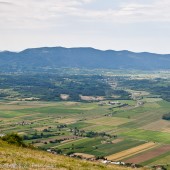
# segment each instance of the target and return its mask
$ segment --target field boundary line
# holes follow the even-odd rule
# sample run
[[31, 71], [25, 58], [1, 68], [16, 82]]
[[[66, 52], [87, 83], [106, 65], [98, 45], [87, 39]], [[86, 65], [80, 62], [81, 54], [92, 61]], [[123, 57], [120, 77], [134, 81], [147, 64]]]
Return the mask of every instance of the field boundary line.
[[56, 148], [61, 146], [66, 145], [73, 142], [73, 141], [76, 142], [87, 138], [85, 137], [83, 138], [71, 141], [65, 142], [67, 143], [63, 143], [60, 145], [58, 145], [51, 148]]
[[153, 146], [152, 146], [148, 148], [135, 152], [131, 154], [125, 156], [121, 158], [121, 160], [126, 159], [137, 154], [139, 154], [149, 150], [157, 147], [161, 145], [155, 145]]
[[148, 142], [150, 143], [147, 143], [131, 148], [117, 153], [112, 155], [107, 156], [106, 158], [109, 160], [114, 160], [114, 161], [118, 160], [122, 159], [121, 160], [134, 155], [145, 151], [149, 149], [153, 148], [157, 146], [158, 146], [160, 145], [152, 142]]

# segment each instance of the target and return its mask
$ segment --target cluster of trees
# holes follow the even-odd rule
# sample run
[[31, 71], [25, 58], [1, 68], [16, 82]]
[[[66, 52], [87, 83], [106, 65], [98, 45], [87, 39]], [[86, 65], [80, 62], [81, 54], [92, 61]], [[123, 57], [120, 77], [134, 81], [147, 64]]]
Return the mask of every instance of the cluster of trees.
[[158, 95], [162, 98], [167, 101], [170, 101], [170, 86], [168, 80], [164, 79], [156, 78], [158, 79], [148, 80], [150, 79], [136, 80], [132, 80], [128, 78], [121, 78], [123, 79], [119, 79], [119, 85], [124, 87], [136, 90], [142, 90], [150, 92], [153, 94]]
[[153, 92], [159, 95], [161, 95], [161, 99], [162, 98], [167, 101], [170, 102], [170, 85], [166, 87], [162, 86], [158, 87], [154, 87], [153, 89]]
[[56, 126], [58, 127], [56, 128], [61, 129], [66, 128], [68, 126], [65, 124], [61, 124]]
[[129, 100], [130, 98], [130, 93], [124, 90], [113, 90], [113, 92], [112, 93], [117, 96], [119, 96], [118, 99], [123, 100]]
[[99, 132], [89, 131], [81, 130], [76, 127], [72, 128], [70, 128], [70, 132], [74, 133], [73, 134], [73, 135], [83, 137], [81, 136], [86, 137], [91, 137], [89, 138], [98, 137], [100, 136], [101, 137], [108, 136], [106, 137], [111, 137], [111, 135], [107, 134], [104, 132]]
[[170, 113], [166, 113], [168, 114], [164, 114], [162, 117], [162, 119], [166, 120], [170, 120]]
[[0, 93], [0, 98], [9, 96], [9, 94], [1, 92]]
[[86, 132], [86, 137], [91, 137], [89, 138], [95, 137], [102, 136], [100, 137], [105, 137], [106, 136], [111, 138], [111, 135], [107, 134], [104, 132], [99, 132], [101, 133], [91, 131], [90, 132]]
[[45, 134], [43, 133], [38, 134], [36, 131], [34, 134], [29, 136], [25, 135], [23, 137], [24, 140], [31, 140], [35, 139], [48, 138], [56, 135], [48, 133]]
[[48, 142], [53, 143], [59, 143], [65, 140], [61, 139], [54, 139], [56, 140], [51, 140]]
[[[77, 101], [81, 99], [79, 95], [94, 96], [105, 96], [107, 90], [107, 92], [111, 92], [111, 88], [109, 84], [104, 80], [103, 76], [81, 75], [63, 75], [65, 76], [60, 75], [48, 74], [43, 73], [41, 74], [33, 74], [25, 75], [27, 74], [15, 75], [2, 75], [0, 81], [0, 88], [3, 89], [8, 89], [12, 88], [15, 91], [19, 93], [20, 97], [26, 98], [33, 97], [40, 98], [40, 100], [61, 100], [60, 98], [60, 94], [67, 94], [71, 97], [68, 99]], [[6, 94], [2, 94], [3, 97]]]
[[17, 134], [15, 133], [11, 133], [9, 134], [4, 135], [6, 136], [1, 137], [1, 140], [5, 141], [10, 144], [17, 145], [18, 146], [27, 147], [27, 146], [24, 142], [23, 138]]
[[76, 127], [72, 128], [70, 128], [70, 132], [74, 133], [72, 134], [76, 136], [82, 136], [80, 137], [85, 136], [85, 131], [84, 130], [80, 130]]

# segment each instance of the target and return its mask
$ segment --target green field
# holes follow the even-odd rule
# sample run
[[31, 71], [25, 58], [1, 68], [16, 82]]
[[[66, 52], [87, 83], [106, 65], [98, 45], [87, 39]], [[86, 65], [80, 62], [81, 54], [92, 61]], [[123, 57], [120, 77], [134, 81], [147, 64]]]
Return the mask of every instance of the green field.
[[103, 144], [101, 143], [102, 139], [100, 138], [83, 138], [85, 139], [81, 139], [71, 142], [70, 142], [67, 144], [63, 144], [56, 146], [58, 148], [64, 150], [64, 153], [71, 152], [69, 151], [76, 152], [91, 154], [97, 156], [105, 156], [119, 152], [123, 150], [131, 148], [139, 145], [144, 143], [145, 142], [134, 140], [123, 140], [122, 142], [115, 144]]
[[[170, 108], [167, 102], [158, 100], [153, 100], [139, 107], [135, 107], [135, 101], [127, 101], [123, 100], [122, 103], [128, 102], [130, 107], [127, 110], [122, 108], [114, 108], [110, 105], [99, 106], [97, 102], [89, 103], [71, 102], [45, 103], [45, 107], [39, 103], [30, 102], [24, 105], [24, 102], [18, 102], [16, 106], [14, 103], [11, 107], [9, 103], [10, 111], [6, 108], [0, 112], [1, 116], [0, 126], [2, 132], [6, 133], [13, 132], [18, 132], [31, 138], [26, 140], [27, 144], [33, 142], [36, 146], [40, 146], [42, 148], [47, 149], [51, 147], [61, 149], [63, 154], [67, 154], [72, 152], [85, 153], [97, 156], [106, 156], [126, 150], [142, 144], [148, 141], [170, 144], [170, 133], [140, 129], [140, 128], [153, 122], [161, 119], [161, 115]], [[70, 130], [78, 129], [78, 131], [90, 132], [91, 131], [97, 133], [105, 133], [112, 136], [98, 136], [90, 138], [83, 135], [78, 138], [72, 138], [75, 134]], [[123, 137], [123, 141], [113, 144], [114, 136]], [[49, 142], [62, 139], [62, 137], [69, 138], [63, 143]], [[16, 123], [23, 122], [21, 121], [30, 122], [30, 124], [22, 125]], [[58, 126], [66, 124], [66, 127], [59, 129]], [[111, 113], [111, 117], [106, 115]], [[165, 158], [161, 156], [160, 160]], [[29, 108], [32, 104], [33, 108]], [[15, 108], [12, 110], [12, 106]], [[39, 136], [43, 133], [43, 136]]]
[[[107, 156], [133, 148], [149, 141], [158, 143], [163, 145], [166, 144], [170, 144], [170, 122], [162, 119], [162, 115], [170, 111], [170, 103], [160, 98], [147, 97], [152, 94], [150, 94], [144, 91], [139, 92], [133, 91], [133, 93], [140, 93], [140, 97], [143, 97], [138, 101], [136, 100], [119, 100], [121, 104], [119, 108], [118, 105], [111, 104], [108, 102], [117, 102], [118, 100], [112, 99], [103, 101], [104, 104], [98, 101], [80, 102], [65, 101], [61, 102], [25, 101], [15, 101], [13, 102], [1, 101], [0, 106], [0, 133], [4, 134], [12, 132], [16, 132], [23, 136], [26, 143], [29, 143], [46, 150], [51, 148], [60, 149], [62, 154], [77, 153], [84, 153], [93, 155], [97, 157], [100, 156]], [[166, 164], [169, 160], [169, 152], [151, 160], [146, 161], [143, 165]], [[139, 101], [143, 104], [138, 104]]]
[[149, 165], [162, 164], [170, 166], [169, 159], [170, 161], [170, 152], [167, 152], [167, 153], [157, 157], [141, 164], [145, 165]]
[[131, 138], [134, 138], [147, 141], [152, 141], [161, 143], [165, 143], [170, 144], [170, 133], [159, 132], [155, 131], [141, 130], [130, 130], [121, 134], [124, 136], [127, 136]]

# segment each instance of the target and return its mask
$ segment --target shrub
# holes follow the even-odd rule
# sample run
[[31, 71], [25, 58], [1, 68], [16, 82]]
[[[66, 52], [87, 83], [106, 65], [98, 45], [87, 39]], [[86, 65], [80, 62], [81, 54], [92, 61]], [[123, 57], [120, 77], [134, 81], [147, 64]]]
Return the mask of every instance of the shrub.
[[8, 142], [9, 144], [13, 144], [19, 146], [26, 147], [26, 145], [23, 141], [23, 138], [17, 134], [15, 133], [9, 133], [11, 134], [7, 134], [1, 138], [2, 140]]
[[170, 120], [170, 113], [166, 113], [168, 114], [164, 114], [162, 117], [162, 119], [166, 120]]

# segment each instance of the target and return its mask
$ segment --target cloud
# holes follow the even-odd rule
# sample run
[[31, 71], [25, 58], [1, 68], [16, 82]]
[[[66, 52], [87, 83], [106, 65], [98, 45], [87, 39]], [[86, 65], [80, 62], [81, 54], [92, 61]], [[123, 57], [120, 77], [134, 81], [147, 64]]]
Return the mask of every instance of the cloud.
[[[0, 42], [1, 48], [7, 49], [6, 47], [14, 49], [14, 47], [19, 49], [31, 46], [41, 46], [50, 44], [55, 45], [57, 40], [59, 45], [74, 46], [75, 44], [78, 46], [94, 46], [101, 48], [105, 46], [105, 48], [130, 49], [136, 48], [137, 50], [143, 48], [143, 50], [152, 49], [152, 51], [157, 50], [162, 46], [162, 51], [166, 48], [168, 51], [170, 22], [170, 0], [92, 0], [0, 0], [0, 38], [4, 40]], [[159, 45], [155, 46], [157, 42]]]
[[[12, 26], [13, 27], [30, 27], [34, 28], [37, 27], [42, 26], [46, 27], [47, 23], [53, 25], [57, 22], [59, 25], [61, 20], [77, 19], [82, 22], [86, 20], [86, 21], [107, 22], [116, 22], [120, 23], [133, 22], [145, 22], [149, 21], [158, 22], [164, 21], [169, 22], [170, 20], [170, 0], [150, 0], [146, 1], [136, 0], [124, 0], [120, 1], [114, 0], [110, 1], [110, 0], [103, 1], [97, 0], [6, 0], [8, 1], [2, 0], [4, 1], [0, 1], [0, 24], [8, 27]], [[98, 9], [94, 8], [91, 8], [91, 6], [97, 7], [99, 4], [99, 2], [102, 7], [102, 3], [108, 7]], [[6, 20], [10, 22], [5, 23]]]
[[[75, 8], [63, 8], [63, 14], [65, 11], [68, 15], [76, 17], [75, 16], [82, 18], [83, 19], [84, 19], [104, 21], [115, 22], [120, 22], [124, 23], [129, 22], [149, 22], [147, 21], [154, 22], [170, 22], [170, 12], [169, 14], [170, 8], [170, 1], [166, 0], [158, 1], [160, 0], [154, 0], [149, 3], [143, 2], [145, 3], [134, 1], [136, 2], [130, 1], [129, 0], [127, 4], [124, 0], [124, 3], [120, 3], [116, 9], [112, 6], [111, 6], [106, 9], [94, 10], [88, 9], [84, 9], [84, 8], [80, 6], [79, 8], [73, 7]], [[96, 4], [97, 6], [97, 2], [95, 2]]]
[[[11, 26], [13, 23], [15, 26], [20, 25], [24, 26], [25, 23], [30, 23], [30, 22], [34, 23], [36, 22], [47, 21], [54, 18], [58, 19], [59, 15], [61, 17], [66, 15], [69, 16], [73, 16], [75, 11], [78, 11], [80, 7], [84, 4], [87, 4], [93, 2], [93, 0], [9, 0], [7, 1], [0, 1], [0, 15], [1, 23], [6, 21], [4, 20], [6, 20], [11, 22]], [[8, 25], [10, 23], [6, 22], [7, 26]]]
[[128, 20], [131, 21], [139, 22], [144, 21], [144, 22], [148, 21], [159, 22], [170, 21], [170, 12], [169, 14], [170, 8], [170, 1], [166, 0], [161, 0], [161, 3], [159, 0], [155, 0], [154, 2], [150, 4], [147, 4], [131, 3], [121, 7], [120, 10], [117, 11], [117, 15], [118, 17], [122, 17], [122, 16]]
[[13, 3], [6, 1], [0, 1], [0, 6], [5, 5], [13, 5]]
[[98, 2], [103, 3], [101, 1], [91, 0], [71, 0], [73, 1], [64, 0], [62, 1], [58, 1], [58, 3], [52, 5], [49, 9], [50, 12], [57, 16], [65, 17], [69, 16], [70, 17], [77, 17], [83, 20], [85, 19], [88, 20], [98, 21], [119, 22], [149, 22], [147, 21], [155, 22], [170, 21], [170, 1], [168, 0], [152, 0], [144, 1], [146, 0], [140, 1], [141, 0], [136, 1], [132, 0], [125, 0], [119, 1], [119, 2], [115, 0], [112, 4], [107, 2], [110, 0], [106, 0], [103, 4], [108, 4], [107, 8], [94, 9], [92, 8], [84, 8], [85, 4], [89, 4], [94, 6], [98, 6]]

